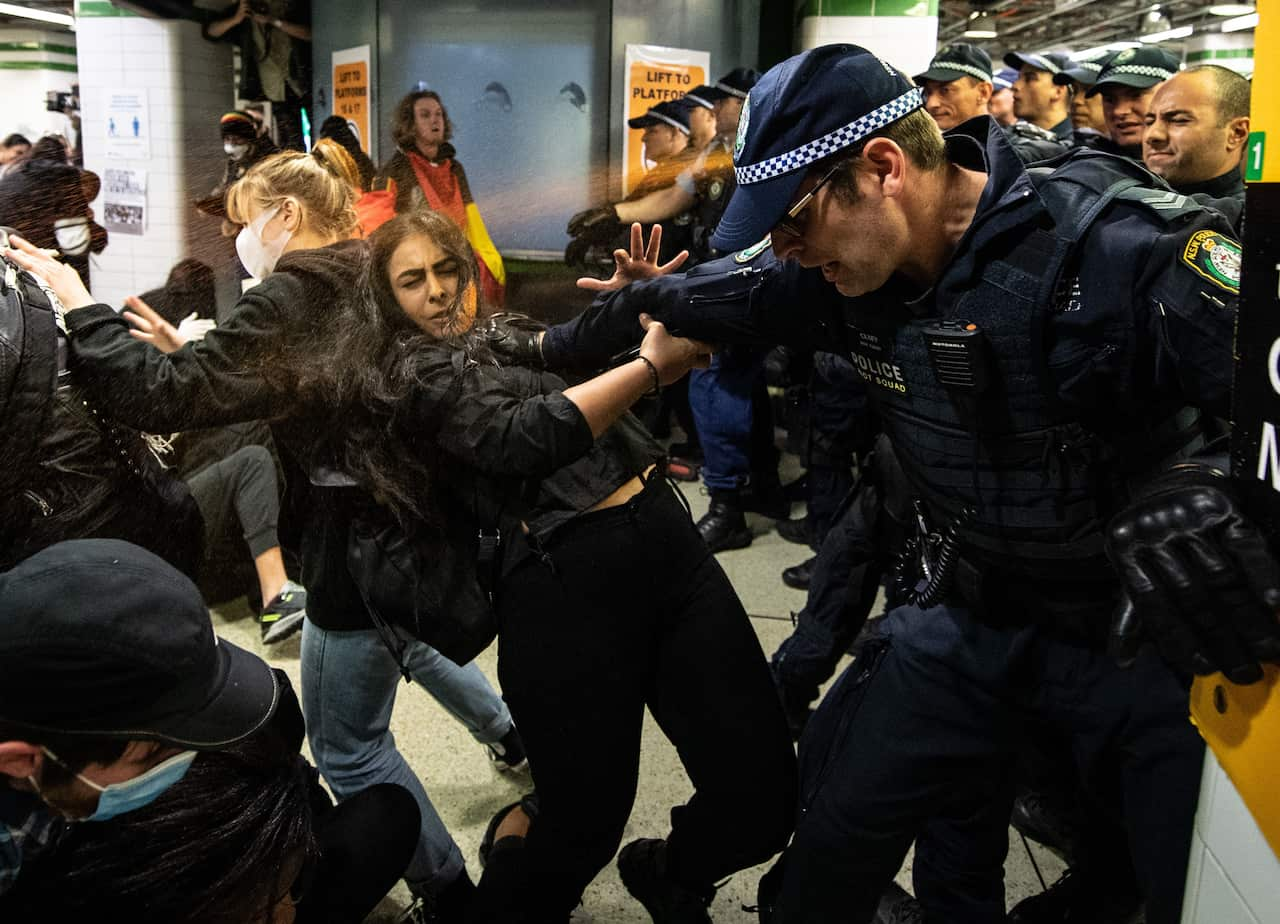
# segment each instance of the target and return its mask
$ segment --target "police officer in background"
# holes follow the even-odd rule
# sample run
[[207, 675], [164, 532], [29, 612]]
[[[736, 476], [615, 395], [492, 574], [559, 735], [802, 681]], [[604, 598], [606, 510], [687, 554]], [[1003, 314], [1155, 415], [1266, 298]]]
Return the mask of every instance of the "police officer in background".
[[[643, 115], [628, 120], [628, 128], [641, 131], [644, 159], [654, 164], [623, 201], [633, 201], [672, 185], [680, 173], [694, 163], [702, 149], [714, 135], [715, 122], [713, 108], [709, 102], [692, 101], [687, 97], [665, 101], [649, 108]], [[627, 246], [630, 232], [608, 217], [606, 210], [596, 210], [605, 220], [582, 228], [565, 249], [565, 264], [585, 266], [593, 261], [593, 252], [600, 260], [610, 260], [613, 249]], [[688, 221], [674, 222], [665, 228], [661, 243], [660, 262], [666, 262], [689, 245]]]
[[993, 74], [993, 92], [989, 105], [989, 112], [993, 119], [1004, 128], [1011, 128], [1018, 119], [1014, 113], [1014, 104], [1012, 88], [1018, 74], [1016, 69], [1005, 67], [1000, 69]]
[[[912, 600], [892, 612], [815, 712], [801, 748], [800, 818], [793, 843], [761, 888], [766, 919], [785, 922], [867, 922], [917, 834], [928, 826], [965, 835], [922, 840], [915, 857], [918, 896], [931, 919], [1003, 922], [1002, 878], [1013, 756], [1027, 729], [1036, 725], [1070, 736], [1085, 788], [1098, 801], [1118, 792], [1150, 924], [1178, 922], [1204, 745], [1186, 718], [1189, 678], [1221, 670], [1237, 684], [1257, 681], [1264, 661], [1280, 660], [1280, 569], [1233, 495], [1225, 455], [1206, 452], [1198, 411], [1221, 416], [1229, 409], [1239, 249], [1223, 216], [1184, 198], [1175, 207], [1139, 165], [1081, 150], [1047, 173], [1028, 174], [995, 123], [975, 119], [942, 138], [906, 77], [859, 46], [820, 47], [776, 66], [755, 87], [744, 110], [735, 159], [739, 187], [715, 237], [724, 249], [759, 243], [688, 273], [629, 285], [529, 343], [550, 365], [596, 365], [639, 337], [638, 313], [649, 312], [680, 334], [710, 341], [777, 342], [848, 352], [861, 372], [921, 511]], [[643, 273], [623, 265], [615, 285]]]
[[1179, 59], [1168, 51], [1157, 46], [1146, 45], [1140, 48], [1120, 51], [1108, 60], [1095, 83], [1087, 92], [1087, 96], [1101, 95], [1109, 143], [1098, 145], [1099, 149], [1140, 161], [1148, 107], [1155, 87], [1179, 71]]
[[1004, 61], [1009, 67], [1017, 69], [1018, 75], [1013, 85], [1014, 111], [1019, 121], [1015, 123], [1010, 132], [1059, 142], [1063, 150], [1071, 146], [1073, 128], [1069, 117], [1071, 88], [1054, 82], [1055, 76], [1070, 66], [1068, 57], [1059, 53], [1042, 54], [1026, 52], [1014, 52], [1006, 55]]
[[1105, 117], [1100, 97], [1088, 95], [1088, 90], [1094, 85], [1102, 68], [1112, 53], [1107, 53], [1099, 57], [1085, 60], [1071, 60], [1067, 68], [1052, 76], [1054, 83], [1071, 88], [1070, 117], [1073, 127], [1072, 142], [1074, 146], [1096, 147], [1103, 139], [1107, 138]]
[[1232, 70], [1215, 65], [1202, 65], [1175, 74], [1156, 89], [1147, 110], [1142, 159], [1149, 170], [1165, 179], [1180, 194], [1206, 196], [1237, 225], [1243, 209], [1245, 190], [1240, 168], [1250, 129], [1250, 83]]
[[[914, 82], [923, 89], [926, 109], [943, 132], [948, 131], [971, 118], [989, 114], [989, 105], [993, 89], [991, 60], [985, 49], [958, 41], [940, 50], [931, 62], [928, 69], [914, 78]], [[1009, 140], [1021, 159], [1028, 163], [1053, 157], [1064, 152], [1065, 146], [1055, 138], [1045, 137], [1038, 129], [1032, 134], [1016, 127], [1009, 134]]]
[[687, 214], [693, 216], [691, 258], [695, 262], [711, 258], [710, 236], [733, 191], [734, 183], [731, 154], [737, 127], [737, 118], [747, 94], [758, 78], [758, 72], [748, 68], [737, 68], [724, 76], [713, 86], [699, 86], [685, 96], [701, 104], [711, 103], [716, 116], [716, 134], [702, 151], [698, 160], [678, 176], [674, 185], [638, 199], [586, 210], [571, 217], [567, 231], [573, 237], [591, 236], [599, 229], [608, 229], [608, 239], [612, 238], [618, 228], [626, 229], [634, 222], [649, 224], [668, 221]]

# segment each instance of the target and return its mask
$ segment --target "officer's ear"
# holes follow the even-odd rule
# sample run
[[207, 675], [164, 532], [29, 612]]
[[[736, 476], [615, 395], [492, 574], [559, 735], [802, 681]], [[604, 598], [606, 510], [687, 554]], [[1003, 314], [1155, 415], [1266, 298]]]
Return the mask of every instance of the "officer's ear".
[[880, 137], [868, 141], [864, 147], [860, 160], [862, 168], [874, 177], [883, 197], [888, 198], [895, 198], [901, 195], [905, 185], [905, 177], [908, 167], [908, 157], [899, 145], [891, 139]]
[[1226, 127], [1226, 142], [1228, 151], [1233, 152], [1238, 150], [1242, 152], [1250, 131], [1250, 116], [1242, 116], [1228, 121]]
[[987, 81], [976, 81], [976, 89], [979, 101], [982, 107], [987, 107], [994, 91], [993, 83]]

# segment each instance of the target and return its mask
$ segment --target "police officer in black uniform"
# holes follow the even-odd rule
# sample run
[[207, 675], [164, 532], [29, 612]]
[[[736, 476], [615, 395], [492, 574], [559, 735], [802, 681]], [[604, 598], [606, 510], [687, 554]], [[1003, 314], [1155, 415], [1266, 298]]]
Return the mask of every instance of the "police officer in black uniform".
[[1157, 88], [1148, 107], [1143, 143], [1143, 160], [1148, 169], [1165, 179], [1177, 192], [1198, 197], [1222, 211], [1237, 226], [1242, 213], [1245, 193], [1241, 164], [1250, 130], [1250, 83], [1235, 71], [1215, 65], [1202, 65], [1177, 73]]
[[1109, 137], [1106, 133], [1105, 119], [1100, 98], [1088, 96], [1088, 91], [1096, 82], [1099, 74], [1114, 52], [1109, 52], [1098, 57], [1085, 60], [1071, 60], [1066, 68], [1053, 75], [1053, 83], [1068, 87], [1071, 91], [1070, 106], [1070, 116], [1073, 127], [1072, 146], [1097, 147]]
[[1069, 117], [1071, 88], [1054, 82], [1056, 76], [1070, 66], [1069, 57], [1059, 53], [1012, 52], [1004, 56], [1005, 64], [1019, 72], [1013, 86], [1014, 108], [1018, 121], [1008, 129], [1009, 135], [1059, 143], [1059, 153], [1072, 145], [1072, 125]]
[[[988, 105], [994, 89], [991, 58], [984, 49], [968, 43], [956, 42], [941, 49], [932, 60], [927, 70], [914, 77], [914, 82], [924, 90], [925, 107], [943, 132], [948, 131], [971, 118], [989, 114]], [[1028, 163], [1056, 156], [1066, 150], [1061, 141], [1029, 123], [1017, 123], [1009, 133], [1009, 140], [1021, 159]]]
[[885, 616], [882, 636], [864, 649], [816, 711], [803, 740], [798, 832], [764, 894], [767, 918], [783, 922], [867, 921], [918, 832], [939, 826], [965, 835], [922, 840], [915, 857], [918, 898], [936, 920], [1004, 921], [1002, 878], [1013, 755], [1031, 724], [1070, 734], [1085, 788], [1098, 796], [1118, 790], [1150, 924], [1178, 922], [1204, 746], [1186, 718], [1189, 678], [1219, 670], [1240, 684], [1262, 677], [1260, 662], [1280, 659], [1280, 569], [1233, 496], [1223, 455], [1207, 454], [1197, 415], [1228, 412], [1240, 248], [1224, 218], [1184, 197], [1175, 205], [1137, 164], [1088, 150], [1027, 171], [993, 121], [973, 120], [941, 139], [907, 79], [863, 48], [827, 45], [786, 61], [764, 76], [745, 107], [735, 157], [739, 188], [716, 234], [720, 246], [756, 245], [688, 273], [629, 285], [531, 343], [551, 365], [597, 364], [638, 337], [640, 311], [659, 317], [675, 332], [711, 341], [782, 342], [848, 352], [862, 373], [922, 513], [912, 601]]
[[1099, 149], [1137, 160], [1142, 160], [1142, 140], [1148, 107], [1155, 87], [1179, 71], [1179, 59], [1168, 51], [1155, 45], [1146, 45], [1140, 48], [1122, 50], [1109, 59], [1099, 74], [1096, 82], [1087, 92], [1087, 96], [1101, 94], [1110, 142], [1098, 145]]

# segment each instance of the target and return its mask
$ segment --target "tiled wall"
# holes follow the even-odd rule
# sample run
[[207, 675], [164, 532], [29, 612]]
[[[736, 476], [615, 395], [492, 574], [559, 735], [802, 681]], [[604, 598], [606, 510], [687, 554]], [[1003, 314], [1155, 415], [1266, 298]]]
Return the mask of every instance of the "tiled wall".
[[47, 112], [45, 105], [46, 93], [52, 91], [68, 92], [77, 79], [75, 35], [69, 32], [32, 29], [0, 29], [0, 74], [3, 78], [5, 104], [3, 117], [0, 121], [0, 136], [19, 131], [33, 140], [44, 134], [67, 131], [67, 119], [63, 114]]
[[[124, 297], [161, 285], [174, 262], [195, 255], [222, 272], [234, 253], [227, 242], [219, 237], [217, 221], [197, 215], [190, 203], [208, 192], [219, 180], [225, 163], [218, 128], [218, 117], [234, 104], [230, 45], [205, 42], [196, 24], [125, 16], [85, 16], [82, 12], [77, 31], [82, 100], [85, 167], [100, 174], [109, 166], [147, 171], [147, 221], [143, 236], [113, 233], [106, 251], [93, 257], [92, 286], [95, 297], [118, 308]], [[106, 156], [106, 103], [112, 89], [147, 89], [150, 121], [150, 157], [143, 159], [114, 159]], [[102, 197], [92, 205], [102, 221]]]

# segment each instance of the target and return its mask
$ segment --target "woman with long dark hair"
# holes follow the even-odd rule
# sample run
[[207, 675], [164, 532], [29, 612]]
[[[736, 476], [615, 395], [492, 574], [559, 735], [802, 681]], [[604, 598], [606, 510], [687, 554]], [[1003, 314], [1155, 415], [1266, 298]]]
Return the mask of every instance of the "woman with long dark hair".
[[373, 623], [346, 565], [350, 510], [362, 494], [335, 471], [320, 439], [334, 421], [327, 395], [307, 389], [303, 377], [320, 360], [314, 347], [338, 318], [342, 302], [354, 293], [365, 259], [365, 245], [356, 239], [352, 189], [310, 154], [279, 152], [256, 165], [227, 192], [227, 216], [242, 227], [236, 247], [245, 268], [262, 282], [245, 293], [224, 320], [201, 340], [186, 343], [171, 324], [134, 303], [134, 328], [109, 306], [96, 303], [74, 271], [25, 241], [10, 257], [48, 282], [63, 304], [77, 371], [103, 414], [142, 431], [166, 433], [261, 419], [270, 420], [276, 442], [307, 480], [307, 516], [302, 535], [302, 577], [308, 593], [302, 648], [302, 695], [309, 741], [316, 762], [335, 795], [343, 800], [379, 782], [397, 783], [413, 794], [422, 813], [419, 846], [405, 876], [412, 892], [435, 904], [464, 903], [472, 888], [462, 855], [431, 803], [422, 782], [398, 750], [389, 725], [402, 670], [434, 696], [505, 769], [524, 757], [509, 712], [475, 663], [460, 667], [429, 646], [406, 636], [398, 664]]
[[637, 357], [574, 389], [547, 372], [499, 365], [473, 324], [477, 286], [476, 260], [457, 226], [439, 214], [419, 212], [395, 218], [372, 235], [366, 297], [349, 303], [349, 314], [333, 324], [335, 360], [316, 366], [339, 371], [330, 387], [348, 411], [346, 441], [336, 454], [343, 468], [405, 517], [444, 530], [477, 515], [478, 497], [508, 513], [501, 578], [496, 589], [500, 679], [526, 743], [538, 790], [538, 814], [519, 853], [507, 852], [500, 883], [485, 887], [497, 874], [496, 845], [481, 889], [486, 915], [521, 914], [535, 921], [565, 920], [590, 882], [618, 848], [635, 795], [645, 705], [677, 748], [696, 790], [687, 804], [673, 809], [670, 835], [629, 844], [618, 859], [623, 882], [658, 920], [703, 920], [718, 879], [764, 860], [783, 847], [791, 830], [795, 780], [794, 753], [765, 660], [741, 603], [691, 521], [687, 508], [656, 466], [663, 453], [625, 409], [639, 396], [676, 379], [693, 364], [695, 345], [671, 339], [657, 322], [649, 323]]

